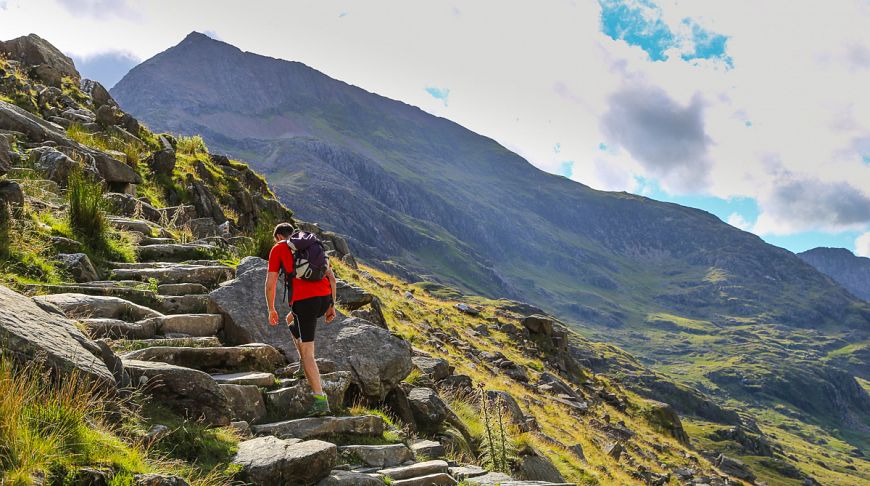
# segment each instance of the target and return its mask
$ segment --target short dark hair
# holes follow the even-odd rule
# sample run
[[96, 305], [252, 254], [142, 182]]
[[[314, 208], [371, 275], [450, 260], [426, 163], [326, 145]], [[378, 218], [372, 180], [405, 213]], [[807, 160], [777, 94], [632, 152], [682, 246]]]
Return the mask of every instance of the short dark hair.
[[295, 231], [295, 229], [290, 223], [285, 222], [277, 224], [272, 235], [276, 237], [280, 235], [285, 238], [290, 237]]

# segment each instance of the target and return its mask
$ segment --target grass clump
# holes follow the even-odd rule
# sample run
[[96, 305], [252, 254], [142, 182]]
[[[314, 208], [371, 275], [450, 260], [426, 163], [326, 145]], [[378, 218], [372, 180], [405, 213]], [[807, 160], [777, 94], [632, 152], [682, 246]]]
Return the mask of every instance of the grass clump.
[[69, 227], [75, 235], [95, 247], [102, 249], [108, 247], [107, 238], [109, 227], [106, 211], [105, 202], [103, 198], [104, 190], [102, 184], [88, 177], [80, 170], [76, 170], [69, 176], [68, 187], [69, 206], [68, 219]]
[[276, 223], [270, 221], [261, 220], [249, 235], [250, 240], [239, 246], [239, 258], [240, 260], [248, 256], [253, 256], [265, 259], [268, 259], [271, 250], [275, 243], [273, 231]]
[[98, 464], [111, 467], [119, 478], [149, 469], [143, 449], [128, 445], [113, 436], [105, 419], [107, 402], [95, 386], [89, 383], [81, 375], [71, 374], [61, 381], [50, 375], [37, 365], [18, 366], [7, 356], [0, 356], [0, 484], [25, 485], [38, 483], [38, 478], [45, 478], [49, 484], [59, 484], [81, 465]]
[[202, 137], [198, 135], [193, 136], [181, 136], [177, 138], [176, 151], [181, 154], [194, 155], [198, 153], [208, 153], [207, 147]]

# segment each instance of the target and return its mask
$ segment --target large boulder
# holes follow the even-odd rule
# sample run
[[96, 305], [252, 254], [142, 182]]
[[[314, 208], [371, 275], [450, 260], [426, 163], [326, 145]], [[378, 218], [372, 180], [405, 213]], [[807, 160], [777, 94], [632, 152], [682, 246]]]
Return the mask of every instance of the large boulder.
[[[383, 400], [387, 393], [406, 377], [412, 370], [410, 344], [392, 335], [386, 330], [361, 319], [339, 316], [333, 323], [325, 324], [322, 320], [318, 328], [315, 341], [318, 356], [334, 361], [340, 370], [351, 371], [353, 382], [364, 396]], [[260, 342], [269, 344], [280, 350], [287, 357], [294, 360], [297, 355], [292, 336], [283, 324], [273, 327], [268, 325], [262, 288], [266, 275], [266, 261], [258, 258], [248, 256], [238, 266], [236, 279], [225, 283], [209, 294], [211, 312], [218, 312], [224, 315], [224, 331], [227, 342], [233, 344]], [[282, 295], [282, 285], [279, 280], [277, 295]], [[282, 309], [280, 301], [275, 307]]]
[[43, 146], [32, 149], [28, 155], [29, 161], [35, 169], [41, 173], [45, 178], [54, 182], [62, 186], [66, 186], [70, 175], [75, 169], [79, 167], [79, 164], [64, 153], [52, 147]]
[[117, 106], [116, 102], [112, 97], [107, 89], [99, 82], [89, 79], [82, 79], [80, 85], [81, 90], [90, 96], [94, 111], [104, 105]]
[[229, 401], [229, 406], [233, 413], [233, 419], [247, 422], [250, 424], [254, 424], [258, 423], [264, 419], [267, 413], [262, 393], [257, 385], [224, 384], [219, 385]]
[[367, 292], [363, 289], [357, 286], [348, 283], [341, 280], [336, 280], [336, 296], [339, 304], [344, 308], [353, 311], [371, 303], [373, 299], [373, 295]]
[[314, 484], [329, 475], [337, 461], [337, 447], [333, 444], [317, 440], [305, 441], [279, 439], [275, 437], [261, 437], [241, 442], [232, 463], [240, 468], [239, 478], [246, 483], [256, 486], [270, 486], [282, 484], [303, 486]]
[[411, 352], [411, 345], [406, 341], [393, 335], [388, 331], [361, 319], [341, 317], [319, 329], [316, 335], [315, 342], [318, 356], [334, 361], [340, 370], [352, 371], [352, 382], [357, 386], [360, 393], [366, 397], [381, 401], [393, 389], [412, 371]]
[[51, 141], [61, 145], [68, 145], [70, 142], [63, 131], [62, 127], [58, 126], [28, 112], [20, 107], [4, 101], [0, 101], [0, 129], [9, 130], [24, 133], [29, 141], [36, 142]]
[[6, 180], [0, 180], [0, 204], [5, 205], [11, 208], [20, 207], [24, 204], [25, 196], [21, 187], [17, 182]]
[[233, 415], [228, 399], [217, 383], [206, 373], [196, 370], [159, 362], [149, 362], [123, 358], [123, 364], [134, 385], [141, 387], [145, 392], [173, 410], [194, 419], [201, 418], [211, 425], [220, 426], [229, 425]]
[[755, 479], [755, 474], [741, 461], [721, 454], [715, 459], [714, 463], [722, 472], [729, 475], [752, 483]]
[[520, 479], [535, 481], [544, 481], [554, 483], [564, 483], [565, 481], [561, 474], [552, 462], [546, 457], [532, 449], [527, 449], [520, 455], [518, 471], [517, 472]]
[[549, 336], [553, 334], [554, 321], [550, 317], [539, 314], [528, 316], [522, 319], [522, 323], [525, 328], [529, 330], [530, 333], [535, 334], [541, 334]]
[[162, 362], [197, 369], [208, 372], [253, 371], [271, 372], [287, 363], [274, 347], [259, 343], [231, 347], [204, 347], [200, 348], [184, 347], [158, 346], [146, 348], [126, 353], [122, 358], [155, 362]]
[[689, 438], [682, 426], [681, 420], [678, 415], [669, 404], [652, 400], [648, 400], [645, 406], [642, 410], [642, 414], [646, 421], [657, 430], [665, 433], [673, 437], [683, 444], [689, 444]]
[[49, 42], [34, 34], [31, 34], [0, 43], [0, 49], [8, 59], [16, 60], [28, 67], [31, 73], [48, 85], [61, 87], [63, 77], [68, 77], [77, 83], [81, 78], [72, 60]]
[[448, 377], [451, 373], [451, 368], [449, 364], [445, 359], [425, 356], [416, 356], [412, 358], [413, 365], [424, 374], [428, 376], [434, 381], [439, 381]]
[[[266, 261], [255, 257], [247, 257], [238, 265], [236, 278], [223, 284], [209, 294], [211, 312], [221, 313], [224, 317], [224, 329], [225, 339], [228, 344], [242, 344], [256, 342], [270, 344], [284, 354], [289, 360], [296, 360], [297, 353], [291, 334], [285, 325], [271, 326], [267, 323], [268, 318], [263, 291], [263, 285], [266, 275]], [[288, 312], [287, 305], [279, 302], [275, 304], [281, 313]], [[279, 278], [277, 294], [279, 299], [283, 292], [283, 285]]]
[[41, 359], [49, 366], [60, 372], [70, 372], [75, 371], [94, 382], [102, 388], [111, 389], [115, 388], [115, 379], [105, 363], [94, 353], [99, 353], [99, 348], [86, 337], [70, 320], [49, 312], [32, 300], [0, 285], [0, 345], [6, 353], [23, 362]]

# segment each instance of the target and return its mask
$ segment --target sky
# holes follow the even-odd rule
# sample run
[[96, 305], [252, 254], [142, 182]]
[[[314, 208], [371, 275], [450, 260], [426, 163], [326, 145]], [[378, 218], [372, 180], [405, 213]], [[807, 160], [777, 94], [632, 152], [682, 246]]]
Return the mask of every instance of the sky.
[[460, 1], [245, 0], [0, 0], [0, 38], [37, 33], [73, 57], [83, 74], [111, 86], [133, 65], [176, 44], [194, 29], [248, 51], [304, 63], [338, 79], [450, 119], [494, 139], [540, 168], [598, 189], [628, 192], [708, 210], [728, 223], [796, 252], [819, 246], [844, 247], [870, 257], [870, 37], [870, 0], [807, 1], [783, 0], [720, 0]]

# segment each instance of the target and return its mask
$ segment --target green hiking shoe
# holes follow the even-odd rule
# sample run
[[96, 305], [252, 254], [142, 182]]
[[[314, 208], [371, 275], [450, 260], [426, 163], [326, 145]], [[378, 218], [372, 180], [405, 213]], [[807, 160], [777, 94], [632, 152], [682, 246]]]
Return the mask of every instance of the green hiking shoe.
[[331, 413], [328, 401], [326, 395], [314, 395], [314, 402], [308, 410], [307, 414], [305, 414], [309, 417], [318, 417], [328, 415]]

